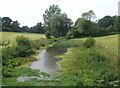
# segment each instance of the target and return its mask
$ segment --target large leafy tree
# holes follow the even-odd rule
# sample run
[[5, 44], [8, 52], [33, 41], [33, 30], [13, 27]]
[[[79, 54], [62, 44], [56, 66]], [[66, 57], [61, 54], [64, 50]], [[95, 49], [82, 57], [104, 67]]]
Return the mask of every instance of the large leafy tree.
[[20, 28], [19, 24], [20, 26], [20, 24], [17, 20], [15, 21], [13, 21], [11, 25], [11, 30], [14, 32], [20, 32], [21, 31]]
[[82, 17], [83, 18], [87, 20], [91, 20], [91, 21], [95, 19], [96, 17], [96, 16], [93, 10], [89, 10], [91, 11], [86, 12], [81, 15]]
[[8, 17], [3, 17], [2, 20], [2, 27], [3, 31], [10, 31], [11, 29], [11, 24], [12, 20]]
[[[82, 18], [78, 18], [76, 22], [75, 23], [75, 30], [74, 28], [73, 32], [75, 37], [84, 35], [85, 36], [94, 36], [98, 33], [99, 27], [95, 24], [97, 23], [92, 22], [89, 20], [84, 19]], [[74, 32], [75, 32], [76, 33], [74, 33]]]
[[98, 20], [98, 25], [102, 28], [106, 28], [110, 26], [110, 25], [114, 25], [115, 20], [116, 16], [110, 17], [112, 16], [106, 16], [102, 18], [103, 19]]
[[52, 34], [49, 34], [55, 37], [65, 36], [71, 26], [72, 23], [71, 18], [70, 20], [64, 12], [62, 15], [60, 8], [59, 9], [58, 5], [51, 5], [48, 10], [47, 8], [44, 15], [43, 14], [44, 20], [44, 29], [45, 27], [46, 31], [50, 31], [48, 32]]
[[52, 33], [52, 35], [56, 37], [65, 36], [71, 26], [72, 22], [71, 19], [68, 18], [66, 14], [59, 14], [61, 15], [56, 14], [54, 15], [52, 15], [54, 16], [50, 18], [50, 33]]
[[57, 15], [61, 14], [61, 9], [57, 6], [59, 5], [53, 5], [55, 4], [51, 5], [50, 6], [48, 10], [47, 8], [44, 15], [43, 13], [44, 26], [46, 30], [49, 30], [50, 20], [51, 16], [52, 18], [54, 14], [59, 14]]

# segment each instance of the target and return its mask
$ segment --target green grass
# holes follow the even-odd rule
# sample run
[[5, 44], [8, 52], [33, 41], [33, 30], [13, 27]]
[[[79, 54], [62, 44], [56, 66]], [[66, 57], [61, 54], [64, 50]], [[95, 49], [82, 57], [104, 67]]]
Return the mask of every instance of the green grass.
[[[87, 68], [89, 69], [82, 70], [85, 71], [86, 75], [82, 74], [80, 68], [81, 70], [83, 66], [84, 68], [86, 61], [84, 64], [83, 62], [86, 58], [90, 58], [93, 59], [93, 58], [91, 55], [91, 48], [90, 50], [85, 49], [84, 51], [83, 46], [81, 49], [80, 47], [81, 43], [87, 38], [77, 38], [79, 39], [74, 39], [72, 40], [77, 40], [77, 46], [74, 43], [76, 42], [69, 40], [63, 41], [59, 41], [59, 46], [66, 48], [68, 48], [68, 50], [66, 54], [61, 56], [54, 56], [57, 58], [61, 58], [59, 57], [65, 58], [62, 61], [58, 62], [58, 63], [62, 69], [62, 71], [57, 73], [60, 73], [64, 75], [63, 78], [64, 80], [60, 77], [61, 84], [65, 86], [68, 85], [74, 86], [75, 85], [79, 85], [75, 83], [74, 80], [79, 83], [84, 81], [83, 80], [81, 80], [85, 78], [84, 83], [89, 83], [83, 85], [93, 85], [94, 78], [98, 77], [99, 73], [99, 69], [98, 71], [94, 71], [94, 70]], [[111, 58], [113, 64], [106, 62], [105, 63], [105, 64], [109, 64], [113, 65], [115, 63], [117, 67], [117, 62], [113, 59], [114, 57], [117, 61], [118, 49], [118, 35], [111, 35], [109, 36], [95, 37], [96, 42], [94, 47], [92, 48], [95, 50], [99, 53], [107, 58]], [[0, 32], [1, 33], [2, 33], [2, 39], [4, 40], [8, 40], [12, 43], [14, 43], [17, 36], [23, 35], [31, 39], [32, 40], [37, 40], [41, 38], [45, 38], [45, 36], [40, 34], [26, 33], [22, 33], [6, 32]], [[24, 73], [23, 71], [20, 73], [21, 67], [24, 67], [24, 65], [19, 67], [14, 71], [16, 71], [16, 75], [21, 74], [20, 75]], [[4, 79], [4, 84], [7, 84], [7, 80], [9, 82], [12, 80], [9, 78]], [[18, 85], [19, 83], [17, 84], [15, 84], [16, 82], [14, 78], [12, 79], [14, 81], [13, 83], [8, 83], [8, 85], [14, 85], [12, 84]], [[37, 84], [35, 83], [41, 83], [38, 80], [36, 82], [35, 79], [33, 84], [31, 83], [31, 85]], [[22, 85], [27, 85], [31, 82], [25, 82], [27, 83], [20, 83], [21, 86]], [[91, 66], [93, 67], [97, 67], [98, 64], [96, 64], [92, 62], [91, 64], [97, 66]], [[76, 75], [79, 71], [80, 75], [84, 75], [82, 76], [76, 76]], [[26, 75], [31, 75], [32, 72], [25, 70], [25, 71], [31, 73]], [[76, 78], [82, 77], [84, 77], [80, 80]], [[111, 74], [113, 73], [109, 74], [109, 71], [108, 71], [107, 75], [113, 75]], [[41, 82], [43, 84], [45, 85], [49, 83], [45, 82], [45, 84]], [[92, 75], [88, 75], [87, 77], [87, 74], [94, 74]], [[101, 66], [100, 71], [103, 69]], [[72, 47], [75, 45], [76, 47]], [[97, 54], [96, 56], [95, 58], [97, 58]], [[112, 70], [110, 68], [111, 72]], [[84, 57], [83, 59], [81, 58]], [[98, 66], [99, 67], [102, 65]], [[107, 68], [105, 70], [107, 69], [110, 70]], [[66, 78], [64, 77], [67, 76]], [[92, 54], [94, 54], [93, 52]], [[18, 68], [18, 72], [17, 70]], [[42, 84], [38, 84], [40, 85]], [[78, 47], [79, 46], [79, 49]], [[71, 47], [73, 48], [70, 48]], [[81, 60], [78, 60], [79, 59]], [[87, 67], [87, 64], [86, 65]], [[54, 86], [54, 83], [53, 84]], [[59, 83], [58, 84], [59, 86]]]
[[[64, 79], [60, 77], [59, 80], [60, 84], [66, 86], [70, 85], [71, 83], [71, 86], [76, 86], [77, 84], [77, 86], [81, 85], [86, 86], [97, 86], [112, 85], [107, 83], [111, 83], [109, 82], [113, 83], [116, 79], [117, 81], [116, 77], [118, 77], [117, 70], [115, 67], [113, 70], [113, 65], [112, 65], [110, 60], [104, 55], [101, 53], [97, 52], [97, 51], [96, 47], [88, 48], [87, 49], [83, 47], [71, 47], [73, 48], [68, 48], [68, 52], [64, 55], [60, 56], [65, 59], [61, 60], [63, 61], [58, 62], [59, 65], [62, 69], [62, 71], [58, 73], [64, 77]], [[101, 81], [99, 80], [104, 80], [104, 83], [97, 83], [97, 81]], [[65, 77], [66, 75], [66, 79]]]
[[9, 42], [14, 43], [15, 42], [15, 38], [18, 36], [19, 36], [23, 35], [27, 37], [31, 40], [36, 40], [41, 38], [45, 38], [45, 35], [44, 34], [40, 34], [30, 33], [24, 33], [10, 32], [0, 32], [0, 33], [2, 36], [2, 40], [5, 41], [3, 40], [7, 41], [11, 41]]
[[[58, 73], [63, 76], [63, 80], [60, 76], [60, 84], [65, 85], [69, 85], [71, 84], [72, 86], [77, 85], [89, 85], [89, 86], [93, 85], [100, 86], [107, 85], [107, 81], [112, 79], [112, 80], [111, 83], [113, 83], [115, 86], [114, 81], [115, 79], [112, 78], [117, 78], [118, 64], [118, 35], [109, 35], [111, 36], [94, 37], [95, 41], [96, 40], [95, 44], [92, 48], [84, 49], [86, 48], [79, 46], [81, 47], [74, 47], [68, 48], [67, 54], [66, 52], [65, 55], [62, 55], [61, 54], [61, 58], [65, 58], [62, 61], [58, 62], [59, 65], [61, 69], [60, 73], [59, 71]], [[97, 80], [100, 78], [101, 79], [105, 79], [104, 82], [105, 84], [98, 83], [94, 83], [95, 79]], [[80, 41], [84, 42], [87, 38], [77, 38], [72, 40]], [[97, 60], [98, 58], [98, 61], [101, 57], [101, 63], [93, 60], [93, 59]], [[76, 76], [76, 73], [78, 74], [80, 71], [80, 74]], [[103, 73], [102, 72], [106, 74], [104, 75], [100, 74]], [[77, 78], [76, 77], [80, 78], [77, 81]], [[102, 61], [102, 59], [106, 59], [104, 60]], [[75, 81], [76, 81], [76, 83], [74, 83]], [[78, 82], [78, 84], [76, 84], [77, 82]], [[59, 57], [60, 59], [60, 56], [58, 56]], [[90, 66], [89, 68], [87, 67]], [[66, 78], [64, 77], [67, 76]], [[84, 74], [83, 72], [84, 70]], [[98, 79], [96, 79], [97, 77]], [[72, 81], [73, 79], [74, 81]], [[96, 52], [98, 53], [95, 53]]]
[[[112, 55], [114, 53], [117, 57], [118, 53], [118, 36], [120, 36], [120, 34], [116, 34], [116, 35], [105, 36], [99, 37], [94, 37], [96, 41], [96, 45], [100, 45], [106, 49], [106, 50], [111, 52]], [[77, 39], [74, 40], [80, 40], [85, 41], [86, 38], [79, 38]]]

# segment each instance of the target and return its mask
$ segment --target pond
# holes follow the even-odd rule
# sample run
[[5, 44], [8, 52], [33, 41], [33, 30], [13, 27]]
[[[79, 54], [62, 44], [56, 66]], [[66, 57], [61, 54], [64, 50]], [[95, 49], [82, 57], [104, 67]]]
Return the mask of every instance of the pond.
[[53, 47], [49, 47], [51, 48], [45, 49], [40, 50], [40, 54], [37, 56], [35, 57], [39, 59], [38, 61], [32, 62], [29, 66], [29, 68], [33, 69], [37, 69], [41, 71], [42, 72], [48, 73], [49, 74], [53, 76], [53, 75], [57, 75], [56, 71], [60, 68], [58, 67], [57, 62], [61, 60], [62, 60], [62, 58], [58, 59], [55, 58], [55, 56], [60, 55], [65, 53], [65, 51], [59, 49], [59, 48]]

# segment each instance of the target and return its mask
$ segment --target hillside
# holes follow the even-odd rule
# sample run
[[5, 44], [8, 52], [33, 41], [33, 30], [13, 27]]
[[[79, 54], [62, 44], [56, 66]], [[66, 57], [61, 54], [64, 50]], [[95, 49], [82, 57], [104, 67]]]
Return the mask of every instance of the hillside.
[[[115, 34], [117, 35], [112, 35], [99, 37], [94, 37], [96, 41], [96, 45], [100, 45], [106, 49], [106, 50], [111, 51], [109, 52], [116, 54], [114, 55], [118, 55], [118, 36], [120, 36], [120, 34]], [[76, 39], [74, 40], [82, 40], [83, 41], [87, 38], [78, 38]]]

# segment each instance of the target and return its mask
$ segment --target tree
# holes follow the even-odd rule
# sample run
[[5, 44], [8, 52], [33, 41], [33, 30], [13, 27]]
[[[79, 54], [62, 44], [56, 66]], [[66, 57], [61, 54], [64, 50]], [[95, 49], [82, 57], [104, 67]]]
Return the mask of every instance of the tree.
[[44, 25], [47, 31], [48, 29], [49, 31], [50, 18], [55, 14], [61, 14], [61, 11], [59, 7], [57, 6], [59, 5], [53, 5], [55, 4], [51, 5], [50, 6], [48, 10], [47, 8], [44, 15], [43, 13]]
[[60, 9], [57, 5], [53, 5], [49, 7], [49, 11], [48, 9], [46, 10], [44, 16], [43, 14], [44, 20], [44, 29], [45, 27], [46, 31], [48, 31], [52, 34], [49, 34], [55, 37], [65, 36], [71, 26], [72, 22], [72, 20], [68, 18], [66, 14], [64, 13], [62, 14]]
[[117, 16], [115, 21], [114, 28], [115, 32], [120, 32], [120, 16]]
[[37, 33], [45, 33], [45, 31], [42, 26], [42, 23], [40, 22], [38, 23], [36, 23], [38, 24], [30, 28], [30, 32]]
[[13, 21], [11, 25], [11, 30], [14, 32], [20, 32], [21, 31], [19, 25], [21, 24], [17, 22], [19, 21], [15, 20], [17, 21]]
[[56, 37], [65, 36], [71, 26], [72, 22], [71, 19], [67, 18], [67, 15], [65, 14], [61, 14], [59, 15], [55, 14], [52, 18], [51, 16], [50, 23], [50, 33], [54, 36]]
[[110, 17], [112, 16], [106, 16], [102, 18], [103, 19], [98, 20], [98, 23], [99, 27], [104, 28], [106, 28], [110, 26], [110, 25], [114, 25], [115, 20], [116, 16]]
[[86, 12], [81, 15], [82, 17], [83, 18], [87, 20], [92, 20], [93, 18], [93, 21], [96, 17], [94, 11], [90, 10], [91, 11]]
[[30, 30], [28, 26], [22, 26], [21, 31], [22, 32], [29, 32]]
[[96, 36], [98, 32], [99, 28], [96, 24], [97, 23], [92, 22], [89, 20], [87, 20], [82, 18], [78, 18], [76, 22], [75, 21], [75, 25], [74, 29], [71, 30], [73, 31], [71, 31], [74, 37], [87, 36]]
[[2, 20], [2, 27], [3, 31], [10, 31], [11, 29], [11, 24], [12, 20], [8, 17], [3, 17]]

